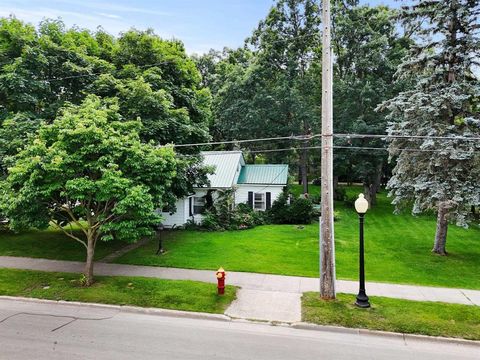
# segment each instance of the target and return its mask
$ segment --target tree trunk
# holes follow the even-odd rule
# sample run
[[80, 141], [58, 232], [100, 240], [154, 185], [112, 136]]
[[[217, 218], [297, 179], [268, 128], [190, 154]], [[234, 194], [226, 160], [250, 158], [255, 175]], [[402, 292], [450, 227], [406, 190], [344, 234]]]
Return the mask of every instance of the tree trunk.
[[377, 166], [376, 170], [376, 174], [374, 178], [373, 186], [373, 190], [375, 193], [375, 204], [376, 202], [376, 195], [379, 191], [381, 186], [381, 182], [383, 173], [382, 172], [383, 166], [383, 162], [380, 162]]
[[448, 210], [449, 208], [445, 202], [439, 204], [437, 219], [437, 226], [436, 230], [434, 246], [432, 252], [443, 256], [447, 255], [446, 249], [446, 245], [448, 224]]
[[93, 284], [93, 277], [94, 257], [95, 245], [94, 241], [93, 236], [92, 237], [88, 239], [87, 250], [87, 255], [84, 273], [85, 277], [85, 286], [89, 286]]
[[373, 186], [369, 184], [365, 183], [364, 182], [363, 187], [364, 188], [363, 193], [365, 198], [368, 202], [368, 208], [370, 209], [373, 204], [375, 200], [376, 196], [375, 192], [373, 190]]

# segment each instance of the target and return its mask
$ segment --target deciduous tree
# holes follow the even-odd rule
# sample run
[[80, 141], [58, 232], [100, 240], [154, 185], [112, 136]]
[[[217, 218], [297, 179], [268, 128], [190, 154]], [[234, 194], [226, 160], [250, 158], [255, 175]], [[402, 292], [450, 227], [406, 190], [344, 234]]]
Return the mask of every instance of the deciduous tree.
[[153, 210], [163, 207], [176, 172], [176, 159], [172, 147], [158, 147], [151, 143], [142, 143], [140, 139], [141, 121], [126, 121], [120, 117], [116, 100], [104, 101], [90, 94], [80, 106], [69, 105], [62, 109], [59, 116], [50, 124], [42, 124], [36, 135], [16, 157], [13, 166], [9, 168], [7, 178], [2, 184], [2, 207], [10, 221], [10, 226], [14, 229], [35, 227], [40, 229], [52, 226], [64, 231], [66, 235], [84, 246], [86, 251], [86, 263], [85, 268], [86, 286], [93, 282], [93, 264], [96, 242], [116, 239], [132, 242], [151, 234], [160, 220]]

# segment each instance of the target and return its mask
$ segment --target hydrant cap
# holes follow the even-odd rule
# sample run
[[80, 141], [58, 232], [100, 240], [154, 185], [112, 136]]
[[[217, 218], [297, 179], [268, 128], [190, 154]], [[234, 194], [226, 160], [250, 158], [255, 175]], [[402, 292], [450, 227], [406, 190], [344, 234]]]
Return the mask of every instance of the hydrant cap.
[[218, 272], [224, 272], [226, 271], [222, 268], [224, 267], [220, 267], [217, 271]]

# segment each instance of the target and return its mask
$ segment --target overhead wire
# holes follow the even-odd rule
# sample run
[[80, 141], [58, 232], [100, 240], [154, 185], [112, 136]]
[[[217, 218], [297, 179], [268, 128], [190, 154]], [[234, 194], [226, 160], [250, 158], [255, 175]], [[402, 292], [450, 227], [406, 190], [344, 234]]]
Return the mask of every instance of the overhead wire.
[[334, 133], [336, 134], [324, 135], [320, 134], [306, 135], [294, 135], [279, 137], [257, 138], [250, 139], [230, 140], [210, 142], [179, 144], [168, 144], [162, 146], [171, 146], [175, 148], [182, 147], [208, 146], [215, 145], [219, 145], [236, 144], [267, 141], [286, 140], [306, 141], [321, 137], [329, 137], [349, 139], [380, 139], [384, 140], [393, 139], [405, 139], [418, 140], [422, 139], [443, 140], [475, 141], [480, 141], [480, 137], [472, 136], [473, 137], [465, 136], [445, 136], [423, 135], [400, 135], [376, 134]]

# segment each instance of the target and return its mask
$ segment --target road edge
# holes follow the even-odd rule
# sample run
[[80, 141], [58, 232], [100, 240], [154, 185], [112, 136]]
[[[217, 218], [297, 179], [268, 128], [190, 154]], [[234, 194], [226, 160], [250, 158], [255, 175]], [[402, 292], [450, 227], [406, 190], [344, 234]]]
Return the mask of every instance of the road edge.
[[227, 315], [210, 313], [195, 312], [157, 308], [147, 308], [128, 305], [117, 305], [97, 303], [91, 303], [74, 301], [56, 300], [0, 295], [0, 300], [6, 300], [23, 302], [63, 305], [70, 305], [89, 308], [96, 308], [116, 310], [120, 312], [163, 316], [170, 317], [219, 321], [224, 322], [240, 322], [273, 326], [283, 326], [303, 330], [330, 332], [362, 336], [371, 336], [387, 338], [394, 338], [406, 341], [427, 341], [436, 343], [440, 343], [480, 347], [480, 341], [455, 338], [440, 337], [416, 334], [409, 334], [357, 328], [350, 328], [328, 325], [321, 325], [304, 322], [300, 322], [288, 323], [272, 321], [258, 321], [247, 319], [233, 318]]
[[419, 334], [401, 333], [367, 329], [361, 328], [350, 328], [328, 325], [321, 325], [304, 322], [298, 322], [291, 324], [291, 327], [298, 329], [340, 333], [357, 335], [362, 336], [373, 336], [387, 338], [397, 338], [406, 342], [407, 340], [414, 341], [427, 341], [437, 343], [442, 343], [460, 345], [464, 345], [480, 347], [480, 341], [464, 339], [462, 338], [452, 338], [436, 336], [432, 336]]
[[170, 317], [210, 320], [223, 321], [225, 322], [233, 320], [229, 316], [222, 314], [195, 312], [158, 308], [144, 307], [140, 307], [129, 305], [120, 305], [96, 303], [80, 302], [76, 301], [54, 300], [24, 297], [4, 296], [0, 296], [0, 300], [7, 300], [23, 302], [64, 305], [70, 305], [89, 308], [96, 308], [116, 310], [120, 312], [133, 313], [151, 315], [156, 315]]

